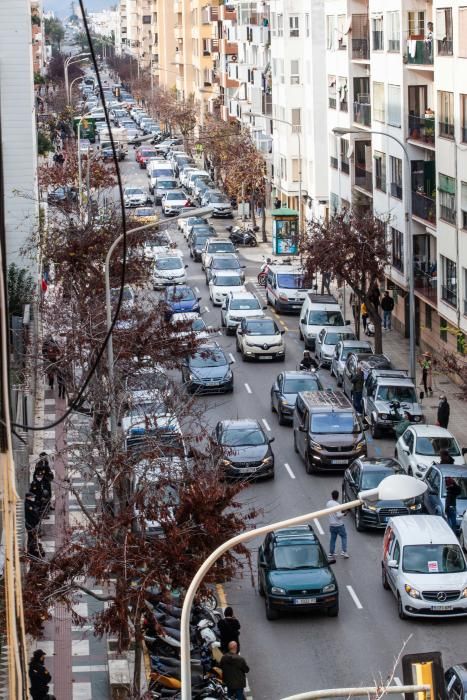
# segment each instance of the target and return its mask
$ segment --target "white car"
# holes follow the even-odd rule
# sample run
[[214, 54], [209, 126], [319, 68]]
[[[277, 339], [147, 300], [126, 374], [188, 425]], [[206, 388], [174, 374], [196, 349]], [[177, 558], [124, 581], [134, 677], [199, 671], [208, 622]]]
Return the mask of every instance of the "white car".
[[222, 305], [225, 298], [232, 292], [245, 292], [247, 291], [240, 276], [236, 274], [233, 274], [227, 270], [224, 272], [220, 272], [212, 276], [209, 283], [209, 295], [214, 306]]
[[158, 405], [161, 403], [160, 399], [171, 394], [170, 383], [165, 370], [160, 366], [149, 365], [139, 368], [127, 376], [125, 383], [125, 390], [126, 398], [130, 406], [150, 403], [155, 401]]
[[[192, 332], [194, 333], [197, 339], [210, 339], [209, 327], [207, 327], [205, 321], [198, 313], [192, 312], [188, 312], [186, 313], [174, 313], [171, 317], [171, 323], [182, 326], [183, 330], [181, 330], [176, 334], [181, 338], [188, 336]], [[188, 330], [186, 324], [189, 324]]]
[[215, 238], [210, 238], [206, 240], [204, 249], [201, 255], [201, 266], [203, 271], [210, 265], [213, 255], [218, 254], [236, 254], [236, 249], [233, 243], [229, 239]]
[[236, 350], [241, 353], [243, 362], [249, 359], [271, 360], [274, 359], [285, 360], [285, 345], [283, 337], [284, 331], [281, 330], [273, 319], [267, 318], [246, 318], [241, 321], [237, 328], [236, 335]]
[[124, 188], [124, 205], [126, 208], [143, 206], [147, 204], [148, 198], [147, 194], [142, 188], [129, 186]]
[[186, 207], [189, 201], [187, 195], [183, 191], [179, 190], [172, 190], [166, 192], [162, 199], [162, 208], [163, 212], [166, 216], [178, 214], [182, 208]]
[[161, 255], [154, 260], [154, 263], [152, 276], [153, 284], [155, 289], [162, 288], [167, 285], [182, 284], [186, 282], [186, 269], [188, 266], [184, 264], [182, 257], [178, 255]]
[[423, 479], [428, 468], [434, 464], [440, 462], [439, 449], [447, 449], [457, 465], [465, 465], [464, 455], [466, 450], [461, 448], [456, 439], [448, 430], [435, 425], [410, 425], [398, 440], [395, 447], [395, 456], [406, 473]]
[[328, 327], [321, 330], [317, 337], [315, 345], [315, 355], [317, 362], [321, 365], [330, 365], [332, 360], [335, 348], [339, 341], [356, 340], [356, 335], [349, 327], [344, 326], [342, 327]]
[[209, 224], [208, 220], [202, 217], [191, 216], [193, 217], [190, 217], [179, 219], [177, 224], [178, 228], [184, 235], [185, 239], [188, 239], [189, 232], [189, 228], [195, 223], [200, 223]]
[[159, 256], [167, 254], [177, 246], [172, 240], [168, 232], [163, 229], [152, 234], [151, 239], [145, 241], [144, 246], [144, 257], [147, 259], [154, 259]]
[[234, 334], [240, 322], [245, 318], [254, 317], [259, 318], [264, 317], [264, 313], [263, 309], [266, 308], [252, 292], [232, 292], [225, 299], [221, 308], [221, 325], [226, 328], [226, 334]]
[[373, 349], [371, 343], [368, 341], [350, 341], [344, 340], [337, 343], [334, 351], [330, 370], [331, 376], [336, 377], [338, 387], [342, 386], [344, 371], [347, 359], [350, 353], [373, 354]]

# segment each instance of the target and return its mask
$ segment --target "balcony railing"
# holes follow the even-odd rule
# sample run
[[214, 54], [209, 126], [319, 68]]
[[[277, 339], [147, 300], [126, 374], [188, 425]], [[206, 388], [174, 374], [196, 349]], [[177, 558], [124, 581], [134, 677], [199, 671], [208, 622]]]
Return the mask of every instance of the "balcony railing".
[[399, 52], [400, 50], [400, 39], [389, 39], [388, 42], [388, 51], [391, 52]]
[[[345, 98], [345, 100], [340, 100], [339, 103], [339, 107], [340, 111], [347, 113], [348, 111], [348, 102]], [[466, 131], [466, 136], [467, 134], [467, 129]]]
[[330, 159], [330, 166], [335, 169], [338, 169], [338, 159], [335, 157], [331, 156]]
[[354, 109], [354, 122], [369, 127], [371, 124], [371, 105], [366, 103], [355, 102], [353, 103]]
[[433, 49], [432, 42], [423, 40], [416, 40], [409, 37], [407, 43], [407, 63], [411, 65], [433, 65]]
[[391, 196], [400, 199], [402, 199], [402, 186], [397, 183], [391, 181], [390, 186], [390, 192]]
[[441, 289], [441, 297], [443, 301], [454, 307], [457, 307], [457, 286], [452, 287], [448, 287], [442, 284]]
[[328, 100], [328, 105], [330, 109], [336, 109], [336, 97], [329, 97]]
[[435, 144], [435, 115], [427, 117], [412, 115], [408, 115], [408, 121], [409, 137], [410, 139], [419, 141], [433, 145]]
[[434, 198], [430, 197], [425, 194], [417, 192], [412, 192], [412, 214], [431, 223], [436, 223], [436, 202]]
[[361, 167], [355, 164], [355, 185], [360, 187], [365, 190], [369, 192], [373, 192], [373, 186], [372, 173]]
[[440, 218], [447, 222], [456, 225], [456, 208], [443, 205], [440, 205]]
[[453, 139], [454, 137], [454, 125], [455, 124], [444, 121], [439, 121], [439, 134], [441, 137]]
[[359, 60], [369, 60], [369, 37], [362, 38], [352, 38], [352, 58]]
[[437, 48], [438, 56], [453, 56], [453, 43], [452, 39], [443, 39], [437, 41]]
[[348, 174], [349, 174], [350, 170], [350, 166], [348, 161], [342, 161], [341, 159], [341, 172]]
[[437, 280], [436, 276], [433, 276], [422, 270], [420, 266], [414, 263], [414, 282], [415, 290], [421, 293], [425, 297], [431, 300], [437, 300]]

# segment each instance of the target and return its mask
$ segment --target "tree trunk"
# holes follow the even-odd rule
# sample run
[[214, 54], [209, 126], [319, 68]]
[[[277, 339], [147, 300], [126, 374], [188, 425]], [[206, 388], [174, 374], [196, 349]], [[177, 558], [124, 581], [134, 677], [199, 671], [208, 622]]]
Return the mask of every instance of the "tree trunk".
[[382, 321], [381, 317], [373, 305], [366, 302], [368, 313], [370, 318], [374, 325], [375, 330], [374, 343], [374, 350], [375, 354], [383, 354], [382, 327]]
[[263, 204], [261, 218], [261, 222], [262, 242], [267, 242], [268, 238], [267, 239], [266, 218], [266, 208]]
[[256, 227], [256, 218], [255, 203], [255, 199], [253, 195], [250, 200], [251, 218], [252, 223], [252, 227]]
[[141, 677], [142, 655], [142, 646], [141, 623], [137, 614], [135, 621], [135, 650], [134, 665], [133, 688], [133, 694], [135, 698], [140, 698], [141, 690]]

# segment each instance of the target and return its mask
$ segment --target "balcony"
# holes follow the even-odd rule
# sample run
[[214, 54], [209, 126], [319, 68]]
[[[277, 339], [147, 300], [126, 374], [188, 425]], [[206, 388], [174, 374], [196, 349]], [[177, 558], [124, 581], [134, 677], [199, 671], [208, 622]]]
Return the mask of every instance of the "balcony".
[[225, 55], [238, 55], [238, 47], [237, 43], [233, 42], [226, 39], [220, 39], [220, 48], [221, 52]]
[[430, 197], [423, 193], [417, 192], [412, 192], [412, 214], [420, 218], [433, 224], [436, 222], [436, 201], [434, 198]]
[[441, 297], [444, 302], [455, 308], [457, 307], [457, 286], [449, 287], [442, 285], [441, 288]]
[[369, 40], [369, 36], [364, 38], [352, 38], [352, 60], [369, 60], [370, 53], [369, 50], [370, 43]]
[[347, 174], [349, 174], [350, 170], [350, 166], [348, 161], [345, 161], [341, 160], [341, 172]]
[[364, 126], [371, 127], [371, 105], [367, 103], [357, 102], [353, 103], [354, 110], [353, 121], [358, 124]]
[[453, 56], [453, 43], [452, 38], [450, 39], [437, 40], [437, 52], [438, 56]]
[[373, 189], [373, 185], [372, 172], [366, 171], [362, 166], [355, 165], [355, 186], [359, 187], [372, 194]]
[[436, 302], [437, 300], [437, 278], [422, 270], [420, 266], [414, 263], [414, 281], [415, 291], [419, 293], [429, 300]]
[[338, 169], [338, 161], [337, 157], [330, 156], [330, 164], [331, 168], [336, 169]]
[[434, 146], [435, 144], [435, 115], [427, 116], [418, 116], [409, 114], [408, 119], [408, 138], [417, 141]]
[[336, 97], [329, 97], [328, 100], [328, 107], [331, 109], [336, 109]]
[[372, 47], [373, 51], [383, 51], [384, 49], [384, 36], [383, 31], [373, 31], [372, 34]]
[[390, 193], [392, 197], [402, 200], [402, 186], [395, 182], [391, 182], [390, 185]]
[[222, 21], [230, 20], [232, 21], [236, 20], [237, 16], [236, 11], [232, 6], [226, 5], [220, 5], [218, 9], [219, 9], [219, 19]]
[[432, 42], [426, 41], [422, 39], [412, 39], [409, 37], [407, 41], [407, 48], [406, 59], [408, 64], [420, 66], [420, 65], [433, 66], [433, 47]]

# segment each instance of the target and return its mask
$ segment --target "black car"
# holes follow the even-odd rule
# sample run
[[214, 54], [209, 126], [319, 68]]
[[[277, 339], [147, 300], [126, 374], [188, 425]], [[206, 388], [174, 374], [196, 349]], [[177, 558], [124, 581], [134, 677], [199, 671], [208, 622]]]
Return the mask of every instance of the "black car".
[[284, 371], [278, 375], [271, 389], [271, 412], [277, 412], [278, 416], [279, 424], [282, 425], [293, 420], [293, 413], [298, 393], [305, 391], [314, 391], [323, 389], [318, 373], [303, 371]]
[[[399, 462], [390, 458], [386, 459], [370, 458], [357, 458], [345, 472], [342, 485], [342, 501], [346, 502], [358, 499], [358, 495], [360, 491], [377, 488], [380, 482], [385, 478], [393, 474], [404, 474], [403, 470]], [[388, 521], [392, 517], [401, 515], [418, 514], [422, 512], [422, 496], [405, 502], [399, 500], [383, 501], [363, 505], [353, 510], [357, 530], [362, 531], [367, 528], [385, 529]]]
[[213, 227], [204, 225], [197, 225], [193, 227], [188, 240], [188, 244], [191, 256], [195, 261], [200, 262], [202, 253], [204, 249], [207, 238], [213, 238], [217, 237], [217, 233]]
[[184, 360], [182, 367], [182, 380], [190, 393], [222, 393], [233, 392], [233, 384], [234, 382], [233, 373], [230, 366], [232, 363], [228, 360], [221, 347], [216, 343], [212, 343], [199, 346], [195, 353]]
[[222, 447], [223, 457], [221, 464], [224, 475], [228, 478], [250, 479], [255, 478], [274, 478], [274, 455], [269, 444], [275, 439], [267, 436], [258, 421], [253, 419], [222, 420], [217, 424], [214, 435], [216, 442]]

